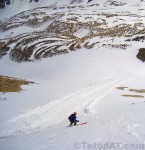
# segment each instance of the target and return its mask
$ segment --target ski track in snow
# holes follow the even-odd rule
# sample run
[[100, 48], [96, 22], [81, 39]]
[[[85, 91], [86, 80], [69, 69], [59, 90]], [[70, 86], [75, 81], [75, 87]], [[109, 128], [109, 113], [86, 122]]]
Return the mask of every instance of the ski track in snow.
[[5, 137], [13, 135], [16, 135], [33, 131], [39, 129], [48, 127], [52, 127], [56, 125], [61, 125], [62, 121], [63, 121], [70, 116], [68, 115], [74, 111], [84, 111], [84, 113], [94, 114], [97, 109], [96, 107], [98, 102], [109, 93], [119, 84], [122, 82], [124, 82], [130, 78], [121, 78], [119, 79], [112, 79], [98, 87], [94, 84], [80, 90], [60, 99], [53, 101], [44, 106], [39, 107], [28, 112], [27, 113], [17, 117], [1, 125], [0, 126], [1, 131], [0, 132], [0, 137]]

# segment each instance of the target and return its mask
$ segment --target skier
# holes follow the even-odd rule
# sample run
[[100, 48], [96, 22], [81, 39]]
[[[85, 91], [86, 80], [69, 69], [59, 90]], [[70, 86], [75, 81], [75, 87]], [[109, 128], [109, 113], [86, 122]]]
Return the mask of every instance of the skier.
[[77, 112], [75, 112], [68, 117], [68, 118], [70, 122], [70, 126], [72, 126], [74, 124], [75, 127], [78, 121], [79, 122], [77, 119], [76, 114], [77, 116]]

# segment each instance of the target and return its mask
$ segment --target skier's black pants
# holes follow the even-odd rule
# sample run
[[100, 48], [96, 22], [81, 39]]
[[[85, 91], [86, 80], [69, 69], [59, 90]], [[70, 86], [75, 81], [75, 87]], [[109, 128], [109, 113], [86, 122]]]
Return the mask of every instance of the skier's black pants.
[[70, 122], [70, 126], [74, 124], [74, 127], [77, 123], [77, 121], [74, 121], [70, 120], [71, 124]]

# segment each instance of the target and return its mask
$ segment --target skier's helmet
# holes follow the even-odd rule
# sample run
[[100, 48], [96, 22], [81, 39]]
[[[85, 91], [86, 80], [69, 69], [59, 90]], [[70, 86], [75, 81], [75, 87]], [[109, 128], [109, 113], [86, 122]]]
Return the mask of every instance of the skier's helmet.
[[77, 113], [78, 112], [74, 112], [75, 116]]

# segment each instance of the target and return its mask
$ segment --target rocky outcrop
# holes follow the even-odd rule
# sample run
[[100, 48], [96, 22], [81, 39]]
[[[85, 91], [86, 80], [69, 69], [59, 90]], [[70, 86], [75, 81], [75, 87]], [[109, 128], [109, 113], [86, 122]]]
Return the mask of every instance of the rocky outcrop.
[[141, 60], [143, 63], [145, 60], [145, 48], [140, 48], [139, 51], [138, 55], [137, 53], [137, 58]]

